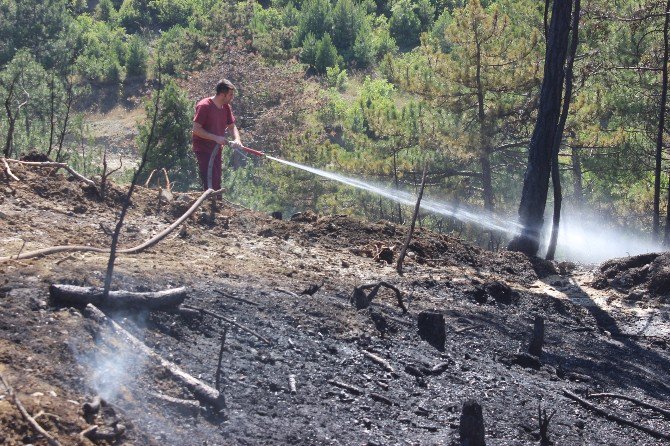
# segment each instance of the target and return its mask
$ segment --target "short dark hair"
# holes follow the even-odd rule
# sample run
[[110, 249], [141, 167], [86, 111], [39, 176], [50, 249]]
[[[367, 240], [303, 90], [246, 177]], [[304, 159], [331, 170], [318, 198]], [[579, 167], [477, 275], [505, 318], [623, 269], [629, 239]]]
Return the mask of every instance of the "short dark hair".
[[221, 93], [226, 93], [230, 90], [236, 90], [235, 86], [230, 81], [226, 79], [222, 79], [217, 83], [216, 88], [216, 93], [217, 95]]

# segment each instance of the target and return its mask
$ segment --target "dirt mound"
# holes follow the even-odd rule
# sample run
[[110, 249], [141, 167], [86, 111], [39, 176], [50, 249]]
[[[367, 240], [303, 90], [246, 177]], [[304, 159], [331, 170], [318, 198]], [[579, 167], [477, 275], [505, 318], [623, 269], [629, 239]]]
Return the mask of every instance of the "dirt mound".
[[663, 301], [668, 301], [670, 297], [670, 253], [652, 253], [635, 256], [610, 260], [600, 265], [599, 274], [595, 276], [594, 283], [600, 290], [610, 286], [621, 291], [630, 292], [629, 296], [638, 299], [644, 296], [659, 299]]

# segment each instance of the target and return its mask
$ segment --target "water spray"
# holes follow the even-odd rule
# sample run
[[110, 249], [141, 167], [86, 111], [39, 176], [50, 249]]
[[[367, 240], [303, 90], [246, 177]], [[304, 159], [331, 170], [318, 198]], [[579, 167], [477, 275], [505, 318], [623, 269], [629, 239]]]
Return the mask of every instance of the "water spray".
[[[560, 228], [557, 256], [587, 263], [600, 262], [609, 258], [626, 256], [662, 250], [663, 248], [654, 243], [649, 242], [643, 235], [608, 227], [606, 222], [600, 221], [593, 216], [586, 216], [583, 211], [578, 213], [566, 212]], [[508, 234], [512, 237], [518, 234], [523, 227], [515, 218], [503, 218], [483, 209], [468, 208], [467, 206], [441, 202], [424, 197], [419, 206], [432, 213], [454, 218], [460, 221], [477, 225], [484, 228]], [[242, 147], [245, 152], [274, 161], [381, 196], [404, 205], [415, 206], [416, 196], [406, 191], [385, 187], [335, 173], [270, 156], [261, 151]], [[551, 227], [547, 226], [544, 230], [549, 231]], [[586, 220], [594, 222], [591, 226]]]

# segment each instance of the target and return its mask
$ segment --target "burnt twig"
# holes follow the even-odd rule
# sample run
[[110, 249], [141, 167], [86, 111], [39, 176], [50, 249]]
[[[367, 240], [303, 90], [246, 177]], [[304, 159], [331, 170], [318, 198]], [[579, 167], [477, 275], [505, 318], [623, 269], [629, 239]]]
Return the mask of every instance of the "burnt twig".
[[666, 418], [670, 418], [670, 411], [660, 407], [632, 397], [624, 395], [611, 393], [595, 393], [593, 394], [589, 394], [590, 397], [601, 398], [607, 397], [621, 399], [632, 402], [638, 405], [652, 410], [663, 414]]
[[254, 302], [241, 298], [233, 296], [229, 294], [227, 294], [219, 290], [214, 290], [214, 292], [215, 292], [223, 297], [224, 297], [237, 301], [246, 303], [254, 306], [258, 306], [258, 304]]
[[615, 414], [609, 412], [587, 401], [564, 388], [563, 394], [567, 397], [576, 401], [583, 406], [610, 420], [614, 421], [620, 424], [632, 427], [642, 431], [656, 438], [666, 439], [670, 440], [670, 435], [663, 433], [621, 417]]
[[61, 443], [59, 442], [43, 429], [27, 411], [21, 402], [18, 398], [14, 390], [9, 384], [3, 375], [0, 372], [0, 379], [7, 390], [7, 392], [11, 398], [21, 414], [34, 430], [44, 437], [51, 446], [61, 446]]
[[[369, 284], [361, 285], [355, 288], [350, 300], [351, 303], [356, 306], [357, 309], [363, 309], [368, 307], [378, 292], [381, 286], [392, 289], [395, 293], [398, 302], [398, 306], [403, 310], [403, 313], [407, 313], [408, 311], [403, 302], [402, 298], [402, 294], [398, 288], [393, 285], [383, 281], [376, 284]], [[365, 290], [370, 289], [372, 290], [366, 296]]]
[[548, 428], [551, 420], [556, 413], [556, 409], [550, 414], [552, 415], [547, 415], [546, 409], [541, 409], [541, 402], [538, 402], [538, 419], [540, 435], [540, 445], [550, 445], [551, 443], [548, 437]]
[[220, 392], [220, 378], [222, 366], [222, 362], [227, 332], [227, 327], [225, 327], [222, 335], [221, 342], [220, 352], [219, 353], [217, 369], [215, 377], [215, 388]]
[[345, 390], [352, 394], [356, 395], [360, 395], [364, 393], [363, 390], [355, 386], [335, 380], [329, 380], [328, 383], [335, 386]]
[[412, 238], [415, 226], [416, 220], [418, 216], [420, 208], [420, 205], [424, 190], [425, 186], [427, 169], [427, 164], [428, 163], [424, 164], [421, 184], [414, 211], [410, 227], [404, 244], [400, 252], [397, 262], [396, 268], [398, 273], [402, 276], [403, 270], [402, 272], [403, 263], [406, 253]]
[[248, 333], [251, 334], [269, 345], [272, 345], [272, 342], [266, 338], [254, 331], [232, 320], [212, 311], [201, 308], [195, 307], [188, 305], [182, 305], [182, 307], [199, 311], [204, 314], [206, 314], [221, 320], [235, 326]]

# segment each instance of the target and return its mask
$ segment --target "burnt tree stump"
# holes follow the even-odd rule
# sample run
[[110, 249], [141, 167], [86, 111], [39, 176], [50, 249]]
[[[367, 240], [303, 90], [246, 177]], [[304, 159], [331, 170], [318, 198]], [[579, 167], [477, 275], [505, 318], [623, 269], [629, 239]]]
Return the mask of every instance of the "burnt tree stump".
[[446, 332], [444, 315], [436, 312], [425, 311], [418, 314], [418, 328], [419, 336], [431, 345], [441, 351], [445, 350]]
[[460, 442], [461, 446], [485, 446], [485, 433], [482, 408], [480, 404], [475, 400], [468, 400], [463, 404], [462, 413], [460, 419], [460, 428], [459, 426]]

